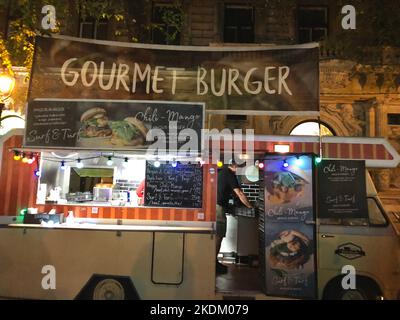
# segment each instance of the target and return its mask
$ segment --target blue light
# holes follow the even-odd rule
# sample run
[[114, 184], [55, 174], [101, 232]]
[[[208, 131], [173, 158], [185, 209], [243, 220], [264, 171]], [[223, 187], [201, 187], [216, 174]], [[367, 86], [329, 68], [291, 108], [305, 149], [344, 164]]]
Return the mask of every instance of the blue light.
[[34, 173], [36, 177], [40, 177], [41, 175], [41, 174], [40, 170], [35, 170]]
[[297, 157], [295, 161], [295, 164], [300, 167], [301, 166], [302, 166], [304, 162], [302, 158], [301, 160], [301, 157]]
[[315, 159], [315, 163], [318, 164], [322, 161], [322, 158], [320, 157], [316, 157]]
[[289, 164], [288, 163], [285, 159], [283, 165], [284, 168], [288, 168]]
[[172, 164], [171, 162], [172, 167], [176, 168], [178, 164], [177, 161], [172, 161]]

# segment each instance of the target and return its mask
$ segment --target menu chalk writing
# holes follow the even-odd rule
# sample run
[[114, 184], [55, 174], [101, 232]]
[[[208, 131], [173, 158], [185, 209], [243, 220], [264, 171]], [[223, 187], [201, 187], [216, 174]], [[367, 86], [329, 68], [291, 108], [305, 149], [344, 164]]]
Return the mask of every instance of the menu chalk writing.
[[203, 176], [203, 171], [201, 166], [197, 164], [188, 164], [178, 163], [176, 167], [174, 167], [169, 163], [161, 163], [159, 167], [154, 166], [153, 162], [147, 161], [146, 166], [145, 197], [145, 205], [148, 206], [165, 207], [188, 208], [202, 208], [202, 202]]
[[323, 160], [318, 166], [318, 177], [319, 181], [318, 186], [319, 216], [322, 218], [368, 218], [368, 212], [366, 198], [365, 165], [365, 161], [345, 160]]

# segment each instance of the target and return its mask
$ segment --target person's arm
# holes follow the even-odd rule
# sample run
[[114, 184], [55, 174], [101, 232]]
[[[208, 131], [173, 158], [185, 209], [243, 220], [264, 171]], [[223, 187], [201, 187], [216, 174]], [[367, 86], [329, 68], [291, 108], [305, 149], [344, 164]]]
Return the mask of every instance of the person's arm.
[[235, 188], [233, 189], [235, 193], [239, 198], [240, 200], [246, 207], [251, 208], [253, 207], [251, 203], [248, 200], [246, 196], [240, 188]]

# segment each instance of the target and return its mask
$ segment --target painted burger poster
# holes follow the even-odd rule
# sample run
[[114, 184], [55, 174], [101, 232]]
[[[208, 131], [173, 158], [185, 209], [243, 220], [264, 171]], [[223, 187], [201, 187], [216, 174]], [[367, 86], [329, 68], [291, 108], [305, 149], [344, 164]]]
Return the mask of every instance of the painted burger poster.
[[314, 224], [310, 223], [314, 220], [313, 189], [313, 178], [312, 157], [307, 155], [297, 156], [273, 156], [267, 157], [264, 164], [265, 208], [265, 276], [265, 286], [267, 295], [285, 296], [299, 298], [315, 298], [316, 290]]
[[[190, 142], [191, 151], [201, 150], [201, 130], [203, 126], [203, 117], [204, 108], [203, 104], [197, 103], [152, 101], [85, 100], [37, 99], [28, 103], [27, 122], [24, 145], [28, 147], [57, 148], [66, 148], [105, 150], [147, 150], [152, 146], [162, 150], [179, 149], [188, 142], [187, 134], [192, 138]], [[181, 135], [185, 136], [183, 140]]]

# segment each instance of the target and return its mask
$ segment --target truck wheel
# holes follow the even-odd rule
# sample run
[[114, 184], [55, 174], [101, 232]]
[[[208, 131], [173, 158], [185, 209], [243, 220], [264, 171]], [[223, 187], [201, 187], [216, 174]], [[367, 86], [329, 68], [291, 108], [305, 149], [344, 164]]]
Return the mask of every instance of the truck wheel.
[[118, 281], [114, 279], [105, 279], [100, 281], [96, 284], [96, 285], [93, 290], [93, 300], [124, 300], [125, 298], [125, 290], [122, 284]]
[[77, 300], [140, 300], [139, 294], [136, 290], [135, 286], [129, 276], [109, 275], [93, 274], [75, 298]]
[[346, 290], [341, 287], [341, 281], [336, 281], [327, 286], [324, 293], [324, 299], [333, 300], [378, 300], [382, 297], [378, 286], [371, 280], [363, 280], [357, 279], [357, 288], [354, 290]]

